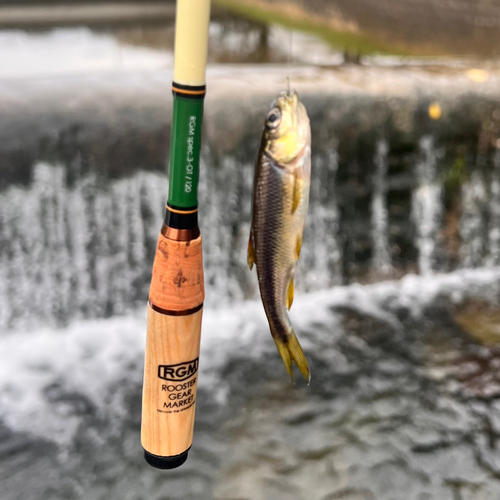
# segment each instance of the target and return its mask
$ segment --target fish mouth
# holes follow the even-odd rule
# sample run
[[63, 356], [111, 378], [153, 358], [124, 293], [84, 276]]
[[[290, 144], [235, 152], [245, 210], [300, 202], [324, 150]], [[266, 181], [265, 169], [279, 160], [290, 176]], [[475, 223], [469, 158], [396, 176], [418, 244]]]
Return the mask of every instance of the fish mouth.
[[274, 101], [270, 109], [278, 108], [281, 114], [283, 121], [289, 126], [281, 128], [285, 134], [287, 129], [288, 130], [301, 127], [304, 120], [304, 114], [307, 118], [307, 113], [303, 104], [299, 99], [298, 94], [294, 89], [290, 91], [286, 90], [281, 92]]

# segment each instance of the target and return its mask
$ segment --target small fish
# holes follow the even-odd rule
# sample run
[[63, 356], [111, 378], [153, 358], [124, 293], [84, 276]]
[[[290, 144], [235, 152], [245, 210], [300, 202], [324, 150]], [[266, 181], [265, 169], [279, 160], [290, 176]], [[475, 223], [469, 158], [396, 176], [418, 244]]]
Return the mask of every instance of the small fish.
[[293, 381], [292, 360], [296, 363], [306, 380], [311, 380], [308, 364], [291, 324], [287, 311], [292, 305], [294, 294], [294, 273], [300, 253], [309, 199], [311, 160], [311, 139], [310, 124], [306, 109], [300, 101], [296, 92], [288, 90], [279, 94], [267, 116], [255, 169], [251, 228], [248, 246], [248, 264], [250, 269], [256, 266], [261, 297], [272, 335], [282, 358], [286, 369]]

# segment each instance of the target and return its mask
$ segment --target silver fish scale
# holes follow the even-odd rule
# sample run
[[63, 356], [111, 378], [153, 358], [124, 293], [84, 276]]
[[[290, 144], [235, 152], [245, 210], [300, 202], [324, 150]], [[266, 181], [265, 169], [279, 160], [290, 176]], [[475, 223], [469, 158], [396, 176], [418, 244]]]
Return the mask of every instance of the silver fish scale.
[[279, 166], [262, 152], [259, 156], [256, 175], [254, 204], [252, 226], [255, 255], [255, 261], [262, 300], [272, 333], [285, 340], [293, 330], [289, 319], [286, 304], [286, 297], [289, 280], [295, 269], [297, 238], [302, 232], [308, 201], [308, 192], [303, 193], [302, 199], [296, 211], [292, 214], [294, 183], [294, 177], [289, 169]]

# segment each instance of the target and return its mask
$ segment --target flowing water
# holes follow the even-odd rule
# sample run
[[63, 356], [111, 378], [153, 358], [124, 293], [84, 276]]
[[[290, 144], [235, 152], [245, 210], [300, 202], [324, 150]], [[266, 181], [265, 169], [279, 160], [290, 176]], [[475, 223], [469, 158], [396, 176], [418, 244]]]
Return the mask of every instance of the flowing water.
[[418, 254], [418, 265], [420, 273], [424, 275], [431, 274], [435, 266], [435, 253], [440, 227], [440, 219], [442, 215], [442, 186], [436, 181], [437, 171], [437, 163], [441, 155], [435, 148], [433, 138], [427, 136], [422, 138], [419, 144], [421, 158], [416, 167], [417, 177], [417, 188], [414, 193], [412, 203], [412, 213], [416, 226]]
[[[391, 199], [390, 141], [377, 139], [365, 170], [369, 203], [353, 213], [338, 194], [345, 189], [345, 175], [355, 167], [340, 161], [335, 140], [316, 152], [309, 218], [298, 279], [299, 293], [290, 315], [311, 363], [312, 385], [290, 385], [272, 342], [256, 292], [255, 278], [245, 264], [253, 164], [224, 155], [214, 169], [209, 150], [204, 151], [200, 189], [207, 289], [195, 441], [186, 466], [166, 474], [151, 469], [143, 462], [139, 440], [142, 366], [145, 326], [144, 306], [167, 183], [165, 174], [141, 171], [116, 180], [89, 173], [70, 180], [66, 166], [39, 162], [33, 168], [32, 181], [23, 186], [10, 185], [0, 195], [0, 320], [2, 325], [0, 382], [1, 422], [0, 470], [4, 499], [220, 499], [395, 500], [404, 495], [415, 500], [495, 499], [500, 492], [500, 458], [497, 441], [500, 431], [500, 392], [497, 311], [500, 295], [499, 241], [494, 223], [498, 220], [498, 152], [488, 159], [493, 180], [489, 188], [475, 170], [462, 184], [457, 229], [463, 242], [451, 258], [442, 248], [446, 223], [445, 180], [438, 174], [443, 155], [432, 136], [423, 135], [418, 142], [412, 187], [398, 207], [412, 207], [398, 225]], [[329, 287], [357, 279], [364, 281], [391, 275], [402, 264], [390, 236], [410, 224], [415, 258], [402, 267], [420, 270], [421, 275], [376, 284]], [[351, 242], [364, 227], [367, 246], [358, 258]]]

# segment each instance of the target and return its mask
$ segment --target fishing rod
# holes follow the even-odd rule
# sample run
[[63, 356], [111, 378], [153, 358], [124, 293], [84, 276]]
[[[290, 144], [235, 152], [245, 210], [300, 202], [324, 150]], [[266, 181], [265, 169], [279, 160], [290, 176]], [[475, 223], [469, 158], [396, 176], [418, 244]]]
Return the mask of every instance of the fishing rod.
[[151, 466], [161, 469], [177, 468], [186, 461], [193, 438], [204, 290], [202, 243], [198, 222], [197, 188], [204, 98], [206, 90], [205, 79], [210, 11], [210, 0], [177, 0], [173, 90], [173, 113], [171, 135], [169, 192], [165, 218], [159, 237], [153, 267], [147, 315], [147, 332], [144, 375], [141, 438], [146, 460]]

